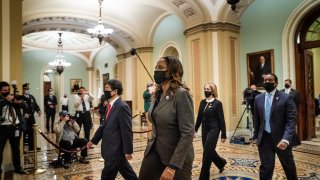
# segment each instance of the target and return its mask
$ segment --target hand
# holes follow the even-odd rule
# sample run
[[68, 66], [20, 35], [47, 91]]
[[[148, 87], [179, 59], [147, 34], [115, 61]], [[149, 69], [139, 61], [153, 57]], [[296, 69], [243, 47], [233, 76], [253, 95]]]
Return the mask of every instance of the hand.
[[160, 178], [160, 180], [173, 180], [175, 174], [175, 170], [168, 167], [166, 167], [162, 174]]
[[89, 149], [93, 144], [90, 140], [87, 144], [87, 149]]
[[104, 101], [103, 106], [107, 107], [108, 103], [108, 101]]
[[53, 104], [49, 101], [46, 103], [49, 105]]
[[225, 138], [221, 138], [221, 142], [223, 143], [227, 140]]
[[277, 146], [279, 149], [284, 150], [287, 148], [288, 144], [286, 142], [282, 141], [280, 141]]
[[12, 102], [13, 98], [14, 100], [14, 95], [13, 94], [9, 94], [9, 95], [5, 97], [7, 101]]
[[24, 114], [24, 118], [27, 119], [29, 118], [29, 114]]
[[131, 160], [133, 158], [132, 155], [133, 154], [125, 154], [126, 161], [127, 160]]
[[37, 112], [39, 117], [43, 116], [42, 115], [42, 112], [40, 111], [38, 112]]

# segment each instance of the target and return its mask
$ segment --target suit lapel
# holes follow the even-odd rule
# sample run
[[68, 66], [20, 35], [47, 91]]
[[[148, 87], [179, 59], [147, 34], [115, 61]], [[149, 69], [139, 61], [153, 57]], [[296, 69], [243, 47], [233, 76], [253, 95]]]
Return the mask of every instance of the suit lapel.
[[109, 121], [110, 117], [112, 117], [112, 115], [116, 110], [117, 107], [121, 101], [121, 100], [119, 97], [114, 103], [111, 108], [111, 109], [109, 113], [107, 121]]
[[161, 98], [159, 103], [155, 109], [155, 111], [159, 110], [160, 109], [172, 99], [171, 95], [170, 97], [171, 88], [169, 88], [165, 94], [165, 96]]
[[271, 115], [273, 112], [280, 98], [279, 93], [278, 89], [277, 91], [276, 89], [272, 103], [270, 115], [271, 118]]

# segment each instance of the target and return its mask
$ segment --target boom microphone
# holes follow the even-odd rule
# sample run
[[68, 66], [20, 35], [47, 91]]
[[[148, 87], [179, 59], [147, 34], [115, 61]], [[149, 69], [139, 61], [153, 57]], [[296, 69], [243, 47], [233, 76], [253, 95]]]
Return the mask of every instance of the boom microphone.
[[142, 64], [144, 68], [148, 74], [150, 78], [152, 81], [153, 83], [154, 81], [151, 75], [145, 66], [138, 54], [135, 48], [133, 48], [130, 50], [130, 54], [132, 55], [136, 55]]

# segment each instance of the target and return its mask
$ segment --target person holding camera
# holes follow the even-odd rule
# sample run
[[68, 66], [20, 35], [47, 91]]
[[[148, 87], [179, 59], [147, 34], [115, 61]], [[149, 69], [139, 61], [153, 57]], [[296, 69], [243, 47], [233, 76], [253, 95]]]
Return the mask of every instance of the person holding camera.
[[195, 127], [195, 133], [202, 123], [202, 135], [203, 155], [202, 166], [200, 174], [199, 180], [209, 180], [210, 174], [210, 168], [212, 161], [216, 165], [219, 170], [219, 173], [222, 173], [227, 162], [225, 159], [219, 156], [215, 149], [219, 138], [220, 133], [221, 131], [221, 141], [223, 144], [226, 140], [226, 128], [225, 123], [222, 103], [218, 99], [217, 86], [213, 83], [207, 83], [204, 87], [204, 94], [206, 98], [201, 101], [199, 107], [198, 114]]
[[[85, 87], [80, 87], [78, 91], [78, 94], [74, 96], [74, 105], [76, 112], [76, 120], [81, 130], [82, 124], [84, 127], [84, 131], [85, 137], [88, 141], [90, 138], [90, 129], [91, 129], [93, 125], [91, 116], [90, 112], [91, 106], [91, 102], [92, 102], [94, 98], [91, 94], [86, 91]], [[78, 135], [79, 137], [79, 132]]]
[[[24, 141], [28, 144], [29, 150], [29, 151], [33, 151], [34, 149], [34, 144], [33, 137], [34, 139], [33, 132], [33, 124], [35, 124], [36, 123], [34, 115], [34, 114], [36, 111], [40, 118], [42, 114], [34, 96], [29, 93], [29, 83], [26, 83], [22, 85], [23, 90], [23, 94], [22, 99], [27, 106], [27, 107], [24, 111], [24, 117], [26, 121], [26, 131], [24, 132], [28, 137], [26, 141], [26, 135]], [[41, 150], [41, 148], [37, 146], [37, 150]]]
[[[14, 172], [18, 174], [29, 174], [23, 170], [21, 166], [20, 151], [20, 140], [21, 134], [25, 127], [24, 123], [24, 119], [21, 112], [25, 108], [22, 101], [15, 98], [13, 94], [10, 94], [10, 84], [4, 81], [1, 81], [0, 84], [0, 167], [3, 159], [3, 153], [7, 140], [9, 140], [12, 152], [13, 163], [14, 167]], [[2, 169], [0, 169], [0, 178], [1, 180]]]
[[[80, 129], [79, 125], [73, 120], [75, 119], [70, 119], [70, 115], [68, 111], [66, 111], [62, 110], [59, 114], [59, 120], [55, 122], [54, 131], [56, 135], [56, 143], [63, 149], [69, 150], [77, 148], [80, 148], [86, 145], [88, 141], [84, 138], [79, 138], [76, 133], [79, 133]], [[81, 151], [81, 154], [80, 163], [87, 164], [90, 162], [87, 159], [87, 148], [86, 148]], [[71, 159], [71, 153], [66, 152], [64, 157], [66, 162], [65, 167], [70, 167]]]

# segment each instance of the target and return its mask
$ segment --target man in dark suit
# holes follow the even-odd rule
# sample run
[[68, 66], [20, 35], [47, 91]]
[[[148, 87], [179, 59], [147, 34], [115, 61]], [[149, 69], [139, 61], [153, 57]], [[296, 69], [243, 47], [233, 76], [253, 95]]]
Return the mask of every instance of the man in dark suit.
[[[28, 138], [24, 137], [25, 138], [24, 140], [28, 145], [29, 151], [30, 151], [34, 150], [34, 146], [33, 125], [34, 124], [36, 123], [34, 115], [34, 114], [36, 111], [38, 115], [40, 118], [42, 114], [34, 96], [29, 93], [29, 83], [26, 83], [22, 85], [23, 89], [23, 94], [22, 99], [27, 106], [27, 108], [25, 108], [23, 113], [26, 121], [26, 125], [27, 127], [25, 132], [24, 132], [26, 137], [27, 134]], [[41, 148], [37, 146], [37, 150], [41, 150]]]
[[296, 139], [297, 137], [295, 132], [296, 120], [296, 109], [292, 97], [284, 93], [277, 90], [278, 80], [276, 74], [266, 74], [264, 78], [264, 87], [267, 93], [263, 93], [257, 96], [255, 100], [254, 111], [254, 135], [253, 139], [256, 139], [261, 163], [260, 168], [260, 180], [271, 180], [273, 174], [275, 162], [275, 153], [278, 157], [286, 174], [287, 179], [293, 180], [297, 180], [297, 173], [292, 151], [292, 147], [296, 145]]
[[[54, 96], [53, 90], [54, 89], [50, 88], [48, 89], [49, 93], [50, 94], [44, 97], [44, 104], [46, 116], [46, 125], [47, 133], [50, 133], [50, 124], [51, 124], [51, 133], [55, 133], [53, 131], [53, 127], [55, 119], [56, 110], [57, 100], [56, 96]], [[51, 119], [51, 123], [50, 123], [50, 119]]]
[[265, 74], [270, 73], [271, 73], [271, 66], [270, 61], [266, 61], [264, 56], [261, 56], [259, 60], [259, 64], [256, 67], [254, 71], [255, 72], [251, 72], [251, 76], [253, 77], [253, 83], [259, 87], [263, 86], [263, 82]]
[[282, 89], [281, 91], [292, 96], [293, 99], [297, 109], [297, 111], [299, 106], [300, 100], [300, 96], [299, 92], [291, 87], [292, 83], [293, 82], [289, 79], [286, 79], [285, 82], [285, 89]]
[[127, 160], [132, 160], [133, 146], [132, 123], [132, 117], [131, 112], [129, 107], [126, 103], [121, 100], [120, 96], [123, 90], [121, 82], [117, 80], [110, 80], [105, 84], [104, 95], [109, 103], [107, 106], [103, 106], [104, 110], [102, 115], [104, 119], [91, 140], [87, 145], [89, 149], [93, 144], [97, 145], [102, 138], [101, 153], [104, 160], [104, 169], [102, 170], [101, 179], [106, 180], [114, 180], [118, 172], [127, 180], [134, 180], [138, 179], [134, 171]]

